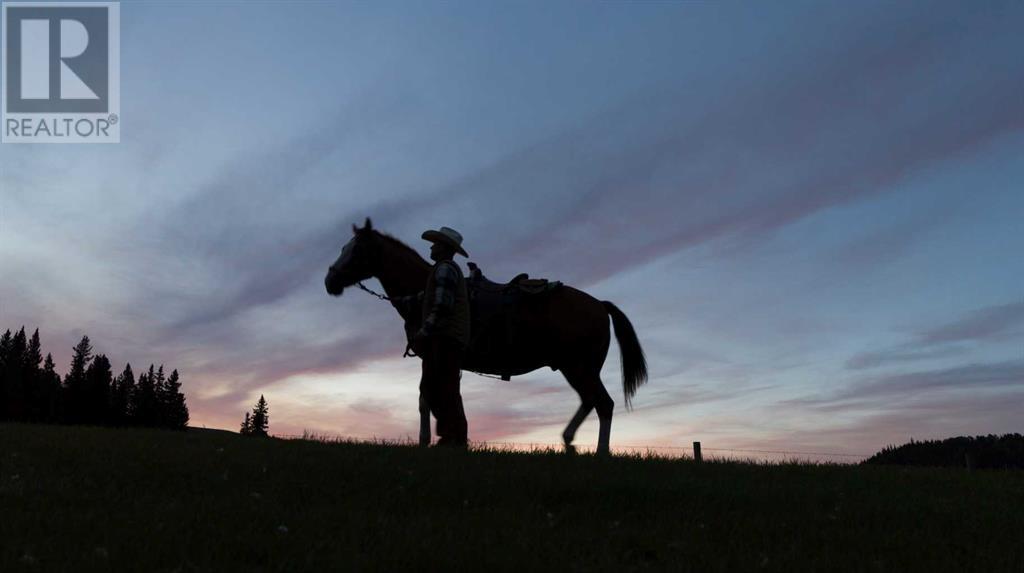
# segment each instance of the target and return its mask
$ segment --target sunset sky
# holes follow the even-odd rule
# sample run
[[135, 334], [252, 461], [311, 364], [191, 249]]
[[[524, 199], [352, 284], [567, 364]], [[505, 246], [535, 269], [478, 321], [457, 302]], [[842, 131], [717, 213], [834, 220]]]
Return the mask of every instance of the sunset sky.
[[[416, 434], [419, 360], [403, 359], [402, 325], [390, 306], [353, 289], [336, 300], [324, 292], [324, 272], [363, 218], [428, 255], [421, 231], [444, 225], [460, 230], [472, 259], [492, 278], [505, 280], [520, 272], [561, 280], [619, 306], [632, 320], [647, 354], [651, 377], [626, 413], [614, 343], [602, 377], [617, 405], [611, 444], [661, 445], [865, 454], [907, 440], [1024, 430], [1024, 2], [798, 2], [769, 3], [355, 3], [123, 2], [121, 6], [121, 143], [106, 145], [1, 145], [0, 150], [0, 327], [37, 327], [63, 373], [82, 333], [120, 369], [161, 362], [180, 371], [194, 425], [234, 429], [261, 393], [270, 403], [272, 433], [318, 432], [357, 437], [400, 438]], [[544, 369], [506, 383], [466, 373], [462, 381], [471, 439], [555, 443], [579, 402], [560, 374]], [[595, 416], [580, 429], [579, 444], [596, 443]]]

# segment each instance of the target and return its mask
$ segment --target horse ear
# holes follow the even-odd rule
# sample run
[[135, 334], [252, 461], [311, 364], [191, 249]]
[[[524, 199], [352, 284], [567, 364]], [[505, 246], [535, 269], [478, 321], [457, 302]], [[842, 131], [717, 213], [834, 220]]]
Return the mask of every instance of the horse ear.
[[364, 226], [363, 230], [367, 231], [372, 230], [372, 222], [371, 220], [368, 216], [365, 220]]
[[355, 223], [352, 226], [353, 234], [358, 234], [360, 230]]

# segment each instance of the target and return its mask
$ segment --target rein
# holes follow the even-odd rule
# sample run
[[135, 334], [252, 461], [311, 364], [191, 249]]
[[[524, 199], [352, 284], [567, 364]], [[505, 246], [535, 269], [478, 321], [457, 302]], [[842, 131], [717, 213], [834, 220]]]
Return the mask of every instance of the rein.
[[388, 301], [392, 300], [386, 295], [381, 294], [374, 291], [363, 285], [364, 284], [360, 281], [356, 283], [359, 288], [364, 291], [376, 297], [381, 300]]
[[[383, 301], [391, 301], [391, 298], [386, 295], [378, 293], [364, 285], [360, 281], [356, 283], [359, 288]], [[408, 340], [407, 345], [402, 357], [416, 357], [418, 356], [412, 348], [412, 342]]]

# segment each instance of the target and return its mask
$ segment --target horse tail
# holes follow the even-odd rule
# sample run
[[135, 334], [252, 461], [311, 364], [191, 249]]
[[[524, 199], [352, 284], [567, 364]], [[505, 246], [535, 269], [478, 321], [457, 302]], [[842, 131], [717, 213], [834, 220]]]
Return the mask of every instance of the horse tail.
[[631, 408], [631, 399], [635, 394], [638, 387], [647, 381], [648, 376], [645, 356], [633, 327], [625, 314], [612, 303], [608, 301], [601, 301], [611, 318], [614, 331], [620, 349], [624, 396], [627, 409]]

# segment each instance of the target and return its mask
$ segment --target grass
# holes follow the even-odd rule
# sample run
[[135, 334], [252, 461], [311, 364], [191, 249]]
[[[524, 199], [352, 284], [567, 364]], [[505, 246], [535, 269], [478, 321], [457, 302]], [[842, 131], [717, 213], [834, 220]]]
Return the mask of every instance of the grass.
[[121, 430], [0, 424], [0, 571], [249, 571], [431, 570], [914, 571], [1024, 571], [1024, 472], [793, 464], [706, 463], [639, 457], [566, 456], [554, 453], [458, 452], [399, 446], [250, 439], [215, 431]]

